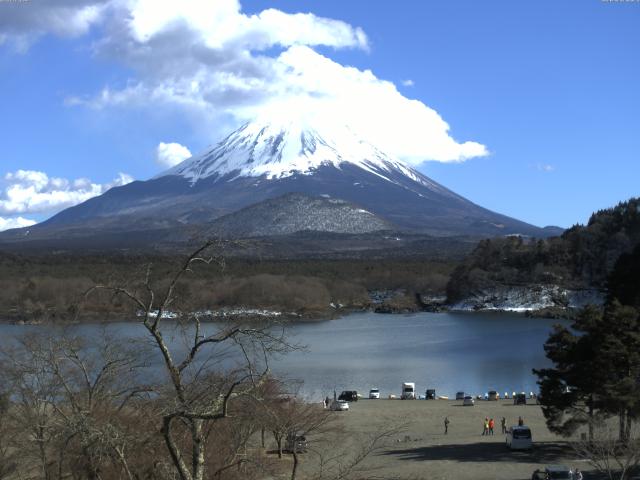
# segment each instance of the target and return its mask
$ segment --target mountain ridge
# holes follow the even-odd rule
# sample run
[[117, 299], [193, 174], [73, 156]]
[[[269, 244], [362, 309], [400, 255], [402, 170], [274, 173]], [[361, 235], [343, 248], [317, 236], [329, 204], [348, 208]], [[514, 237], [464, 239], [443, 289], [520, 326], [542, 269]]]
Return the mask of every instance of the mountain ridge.
[[439, 236], [464, 236], [487, 237], [514, 235], [544, 237], [561, 233], [559, 229], [543, 229], [478, 206], [360, 138], [347, 128], [335, 126], [322, 130], [293, 124], [279, 124], [249, 123], [239, 128], [213, 147], [146, 181], [138, 181], [112, 189], [79, 205], [66, 209], [41, 224], [0, 234], [0, 242], [13, 242], [26, 239], [56, 239], [81, 238], [91, 232], [96, 235], [146, 231], [194, 229], [204, 231], [219, 218], [263, 201], [296, 192], [312, 197], [328, 197], [358, 206], [401, 230]]

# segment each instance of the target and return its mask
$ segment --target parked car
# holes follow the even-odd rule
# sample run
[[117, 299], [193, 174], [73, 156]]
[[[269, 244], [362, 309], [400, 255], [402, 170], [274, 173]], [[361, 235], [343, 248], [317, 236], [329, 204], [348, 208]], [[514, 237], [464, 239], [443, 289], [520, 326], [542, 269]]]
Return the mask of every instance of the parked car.
[[475, 402], [473, 397], [471, 396], [465, 396], [463, 399], [463, 406], [474, 406]]
[[523, 393], [519, 393], [515, 395], [513, 399], [514, 405], [526, 405], [526, 395]]
[[466, 397], [465, 392], [461, 391], [460, 391], [456, 393], [455, 399], [458, 400], [462, 400]]
[[414, 399], [416, 398], [415, 387], [415, 383], [411, 382], [404, 382], [402, 385], [402, 390], [401, 399]]
[[379, 399], [380, 397], [380, 392], [378, 388], [372, 388], [369, 393], [369, 399]]
[[429, 400], [433, 400], [436, 399], [436, 390], [434, 389], [427, 389], [425, 395], [425, 399]]
[[532, 438], [531, 430], [526, 426], [513, 426], [508, 429], [506, 436], [506, 446], [512, 450], [527, 449], [531, 449], [533, 445]]
[[340, 395], [338, 396], [338, 400], [344, 400], [348, 402], [355, 402], [358, 400], [358, 396], [357, 391], [342, 391]]
[[573, 471], [570, 467], [562, 465], [550, 465], [545, 468], [545, 473], [547, 476], [546, 478], [550, 480], [563, 479], [573, 479], [574, 477]]
[[306, 452], [308, 448], [308, 443], [304, 435], [299, 435], [296, 433], [291, 432], [287, 437], [286, 442], [285, 450], [290, 452], [294, 451], [298, 453]]
[[499, 399], [499, 395], [497, 391], [491, 390], [493, 391], [489, 391], [488, 394], [487, 399], [490, 401], [496, 401]]
[[330, 408], [333, 411], [348, 411], [349, 409], [349, 404], [347, 401], [343, 400], [336, 400], [331, 403]]
[[531, 480], [547, 480], [547, 473], [541, 469], [537, 469], [532, 473]]

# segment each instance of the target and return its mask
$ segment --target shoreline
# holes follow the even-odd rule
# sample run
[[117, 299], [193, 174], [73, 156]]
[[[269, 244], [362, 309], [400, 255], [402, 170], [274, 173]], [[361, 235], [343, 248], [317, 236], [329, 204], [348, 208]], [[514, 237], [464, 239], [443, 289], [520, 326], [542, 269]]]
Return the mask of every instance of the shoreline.
[[[312, 323], [339, 320], [350, 315], [360, 313], [369, 313], [381, 315], [408, 315], [420, 313], [450, 313], [471, 315], [480, 313], [502, 315], [514, 315], [532, 318], [572, 320], [578, 310], [569, 308], [551, 311], [544, 309], [535, 310], [527, 309], [499, 309], [495, 308], [475, 309], [450, 308], [444, 305], [437, 308], [382, 310], [377, 306], [373, 308], [342, 308], [333, 310], [329, 312], [302, 312], [304, 313], [271, 311], [264, 309], [245, 309], [251, 313], [229, 313], [223, 309], [220, 315], [203, 315], [201, 323], [219, 323], [228, 320], [240, 320], [250, 322], [273, 321], [273, 320], [296, 324]], [[68, 319], [63, 317], [26, 319], [22, 315], [18, 318], [0, 317], [0, 324], [34, 326], [42, 325], [51, 326], [65, 326], [89, 324], [140, 323], [139, 317], [126, 317], [89, 313], [78, 319]], [[177, 320], [181, 317], [176, 314], [169, 314], [163, 321]], [[258, 315], [255, 310], [263, 310]]]

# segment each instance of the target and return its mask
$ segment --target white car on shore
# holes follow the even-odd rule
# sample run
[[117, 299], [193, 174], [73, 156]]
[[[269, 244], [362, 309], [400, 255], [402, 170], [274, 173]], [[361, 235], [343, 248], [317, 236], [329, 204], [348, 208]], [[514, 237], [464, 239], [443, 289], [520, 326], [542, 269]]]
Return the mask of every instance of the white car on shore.
[[379, 399], [380, 397], [380, 392], [378, 388], [372, 388], [369, 393], [369, 399]]
[[508, 429], [506, 436], [506, 446], [512, 450], [518, 450], [531, 449], [533, 445], [531, 430], [526, 426], [513, 426]]
[[475, 402], [472, 396], [465, 396], [463, 399], [463, 406], [474, 406]]
[[330, 406], [330, 410], [335, 411], [348, 411], [349, 409], [349, 404], [347, 401], [343, 400], [334, 400], [331, 404]]
[[415, 384], [414, 382], [404, 382], [402, 385], [401, 397], [400, 398], [404, 400], [407, 399], [416, 399]]

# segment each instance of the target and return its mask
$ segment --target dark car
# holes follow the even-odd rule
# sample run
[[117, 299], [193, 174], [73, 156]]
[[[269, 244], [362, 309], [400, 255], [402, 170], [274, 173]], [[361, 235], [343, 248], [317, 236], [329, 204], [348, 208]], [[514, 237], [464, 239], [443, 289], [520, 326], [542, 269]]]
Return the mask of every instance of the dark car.
[[357, 391], [342, 391], [338, 398], [338, 400], [344, 400], [348, 402], [356, 402], [358, 399]]
[[573, 471], [570, 467], [562, 465], [550, 465], [545, 468], [545, 472], [548, 480], [566, 480], [571, 480], [574, 478]]
[[519, 393], [515, 395], [513, 399], [514, 403], [514, 405], [526, 405], [526, 395], [523, 393]]
[[434, 400], [436, 397], [436, 390], [434, 389], [427, 389], [426, 391], [425, 398], [428, 400]]
[[536, 469], [533, 473], [531, 477], [531, 480], [547, 480], [547, 473], [539, 469]]
[[301, 453], [308, 451], [308, 443], [305, 436], [291, 432], [287, 437], [286, 442], [286, 446], [285, 450], [290, 452]]

